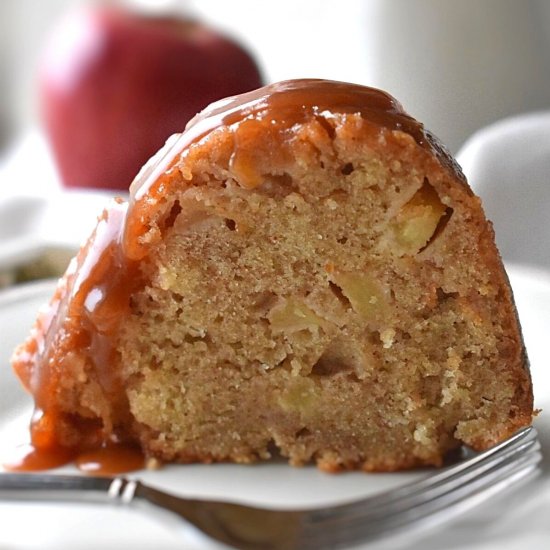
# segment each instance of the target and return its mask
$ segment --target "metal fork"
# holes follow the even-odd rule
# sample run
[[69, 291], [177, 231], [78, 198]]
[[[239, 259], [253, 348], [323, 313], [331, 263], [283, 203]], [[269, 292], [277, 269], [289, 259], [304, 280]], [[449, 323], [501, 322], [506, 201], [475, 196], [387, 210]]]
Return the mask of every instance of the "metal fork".
[[212, 538], [232, 547], [249, 550], [313, 550], [339, 548], [373, 540], [387, 534], [393, 534], [423, 520], [433, 520], [434, 516], [453, 517], [535, 473], [542, 458], [535, 428], [524, 428], [507, 440], [486, 451], [420, 480], [387, 492], [349, 503], [320, 509], [274, 510], [232, 503], [181, 498], [148, 486], [138, 481], [120, 477], [114, 478], [32, 474], [0, 474], [0, 498], [30, 499], [120, 503], [125, 504], [151, 504], [178, 515]]

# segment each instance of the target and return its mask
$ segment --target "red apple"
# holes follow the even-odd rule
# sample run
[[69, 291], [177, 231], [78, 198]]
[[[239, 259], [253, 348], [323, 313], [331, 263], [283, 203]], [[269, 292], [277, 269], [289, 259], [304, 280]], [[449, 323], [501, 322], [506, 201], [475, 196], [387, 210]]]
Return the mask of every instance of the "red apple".
[[44, 123], [63, 183], [67, 186], [126, 190], [139, 169], [172, 133], [181, 132], [188, 120], [212, 101], [262, 86], [261, 76], [253, 59], [241, 46], [198, 22], [173, 16], [157, 17], [111, 7], [87, 7], [71, 13], [62, 20], [52, 36], [41, 65], [39, 76], [39, 94]]

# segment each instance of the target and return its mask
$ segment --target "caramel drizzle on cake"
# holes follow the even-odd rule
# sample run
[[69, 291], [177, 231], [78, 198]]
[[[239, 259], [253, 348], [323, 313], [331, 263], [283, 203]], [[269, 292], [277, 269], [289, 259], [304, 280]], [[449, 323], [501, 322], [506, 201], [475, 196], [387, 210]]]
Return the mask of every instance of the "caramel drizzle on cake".
[[409, 116], [394, 98], [379, 90], [344, 83], [316, 80], [296, 80], [271, 85], [249, 93], [215, 103], [192, 120], [183, 134], [173, 136], [142, 170], [130, 187], [130, 202], [117, 201], [104, 211], [94, 233], [69, 268], [48, 308], [41, 313], [31, 339], [15, 353], [14, 369], [35, 398], [36, 409], [31, 426], [33, 448], [48, 451], [71, 448], [72, 440], [59, 441], [58, 427], [64, 423], [63, 415], [56, 406], [56, 393], [63, 390], [62, 369], [57, 367], [77, 352], [92, 365], [103, 391], [109, 398], [110, 415], [97, 411], [97, 419], [79, 419], [81, 430], [87, 434], [85, 444], [79, 443], [79, 451], [105, 445], [105, 433], [116, 433], [116, 426], [105, 424], [114, 418], [121, 424], [132, 422], [127, 400], [114, 366], [121, 360], [115, 346], [121, 322], [129, 313], [132, 294], [143, 286], [139, 263], [146, 261], [151, 248], [162, 239], [159, 220], [164, 211], [165, 199], [175, 187], [185, 185], [185, 160], [191, 150], [210, 134], [219, 130], [232, 133], [235, 138], [230, 167], [240, 175], [241, 186], [252, 189], [262, 184], [262, 174], [255, 171], [249, 147], [240, 148], [239, 144], [253, 138], [256, 132], [268, 132], [273, 136], [274, 151], [283, 140], [286, 132], [297, 124], [316, 117], [323, 126], [332, 113], [359, 114], [372, 128], [373, 135], [383, 128], [408, 134], [458, 180], [465, 181], [460, 170], [450, 156], [422, 125]]
[[[381, 127], [410, 134], [420, 146], [435, 154], [441, 164], [457, 178], [465, 183], [465, 179], [458, 165], [440, 142], [417, 121], [407, 114], [399, 102], [390, 95], [378, 89], [346, 83], [316, 79], [300, 79], [275, 83], [250, 92], [215, 102], [191, 120], [184, 133], [172, 136], [165, 145], [142, 169], [130, 187], [130, 200], [124, 235], [124, 247], [128, 257], [138, 260], [146, 256], [146, 245], [139, 242], [148, 229], [149, 222], [154, 216], [159, 204], [172, 185], [180, 182], [177, 164], [186, 154], [190, 147], [218, 128], [224, 127], [236, 134], [246, 134], [246, 124], [255, 123], [275, 134], [283, 134], [286, 129], [314, 117], [326, 125], [323, 116], [333, 113], [361, 114], [363, 119], [373, 124], [373, 131]], [[234, 143], [233, 163], [238, 162], [239, 156], [238, 140]], [[261, 177], [251, 182], [250, 189], [260, 184]]]

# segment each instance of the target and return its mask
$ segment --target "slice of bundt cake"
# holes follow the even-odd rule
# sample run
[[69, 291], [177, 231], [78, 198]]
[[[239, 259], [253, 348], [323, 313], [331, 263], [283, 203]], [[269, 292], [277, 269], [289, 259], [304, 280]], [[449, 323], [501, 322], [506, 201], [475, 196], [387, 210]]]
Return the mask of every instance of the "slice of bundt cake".
[[482, 450], [531, 422], [533, 410], [530, 376], [512, 294], [481, 205], [451, 157], [394, 99], [379, 90], [329, 81], [301, 80], [279, 83], [214, 104], [196, 118], [145, 166], [132, 185], [129, 202], [117, 201], [102, 214], [94, 233], [64, 275], [48, 308], [41, 313], [29, 339], [15, 353], [12, 365], [37, 404], [30, 431], [36, 448], [86, 448], [115, 439], [139, 442], [146, 455], [166, 461], [250, 461], [269, 458], [274, 447], [295, 466], [312, 460], [326, 470], [353, 468], [388, 471], [423, 464], [441, 464], [445, 453], [463, 443]]

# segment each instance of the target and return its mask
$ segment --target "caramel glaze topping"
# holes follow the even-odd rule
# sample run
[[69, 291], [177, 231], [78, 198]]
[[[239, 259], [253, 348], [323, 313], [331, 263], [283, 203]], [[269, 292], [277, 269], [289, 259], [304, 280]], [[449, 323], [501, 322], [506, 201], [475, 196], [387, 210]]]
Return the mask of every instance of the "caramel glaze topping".
[[[183, 185], [179, 168], [192, 147], [218, 128], [228, 129], [236, 135], [247, 131], [248, 121], [253, 121], [272, 132], [284, 132], [297, 123], [335, 113], [358, 114], [375, 126], [408, 133], [422, 147], [431, 152], [456, 179], [463, 180], [463, 176], [451, 157], [421, 125], [407, 114], [396, 100], [382, 91], [357, 85], [320, 80], [294, 80], [279, 83], [214, 103], [191, 121], [183, 134], [172, 136], [165, 146], [144, 167], [131, 186], [129, 203], [118, 201], [104, 211], [93, 235], [70, 266], [48, 308], [40, 314], [30, 339], [15, 354], [13, 364], [16, 372], [35, 399], [35, 413], [31, 424], [32, 460], [22, 461], [22, 469], [28, 469], [41, 453], [47, 463], [70, 461], [92, 449], [111, 447], [119, 429], [126, 435], [131, 422], [129, 408], [118, 372], [119, 356], [115, 345], [121, 322], [130, 312], [132, 294], [143, 287], [139, 266], [156, 242], [154, 234], [144, 238], [162, 205], [163, 198], [170, 195], [172, 188]], [[97, 381], [108, 400], [108, 414], [103, 410], [93, 411], [94, 403], [87, 405], [102, 422], [76, 419], [63, 412], [59, 404], [63, 402], [63, 374], [65, 369], [74, 369], [81, 365], [78, 374], [84, 382], [89, 378]], [[65, 426], [71, 426], [81, 432], [72, 439]], [[129, 470], [143, 463], [134, 458], [128, 462]], [[236, 139], [232, 159], [237, 160], [240, 153]]]
[[[22, 446], [3, 464], [6, 469], [14, 471], [49, 469], [75, 460], [78, 467], [86, 471], [93, 471], [79, 455], [102, 451], [97, 457], [94, 473], [115, 473], [132, 470], [137, 465], [143, 465], [143, 459], [120, 440], [112, 421], [126, 423], [129, 412], [124, 390], [115, 366], [118, 362], [115, 340], [121, 319], [130, 313], [130, 295], [141, 286], [138, 264], [124, 257], [120, 246], [122, 229], [127, 207], [125, 202], [116, 200], [101, 216], [93, 234], [74, 260], [61, 280], [48, 307], [40, 313], [30, 338], [14, 355], [13, 367], [25, 386], [34, 395], [35, 409], [31, 423], [31, 446]], [[109, 402], [110, 417], [103, 416], [103, 427], [97, 421], [71, 417], [61, 410], [59, 404], [64, 401], [64, 374], [67, 370], [84, 382], [89, 378], [96, 378]]]
[[[165, 145], [143, 168], [130, 187], [130, 202], [124, 237], [125, 252], [130, 259], [139, 260], [147, 255], [146, 247], [139, 244], [140, 239], [148, 230], [149, 224], [163, 198], [174, 183], [181, 185], [181, 179], [178, 175], [178, 161], [184, 159], [190, 147], [218, 128], [229, 127], [235, 134], [246, 133], [245, 125], [251, 120], [262, 124], [264, 130], [282, 132], [296, 124], [312, 118], [322, 119], [325, 113], [359, 114], [373, 125], [406, 133], [412, 136], [419, 145], [437, 157], [442, 166], [452, 174], [454, 178], [466, 182], [459, 166], [438, 140], [417, 121], [405, 112], [400, 103], [390, 95], [378, 89], [347, 83], [313, 79], [300, 79], [280, 82], [243, 94], [215, 102], [191, 120], [184, 133], [172, 136]], [[233, 158], [238, 158], [238, 143]]]

